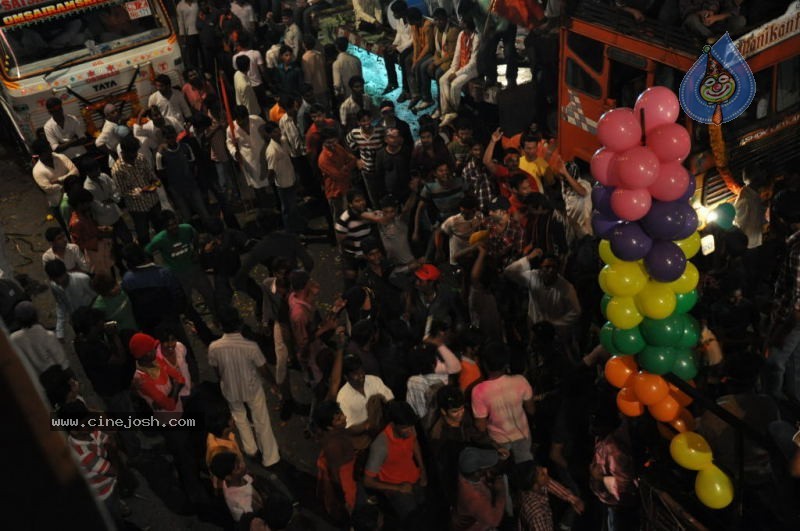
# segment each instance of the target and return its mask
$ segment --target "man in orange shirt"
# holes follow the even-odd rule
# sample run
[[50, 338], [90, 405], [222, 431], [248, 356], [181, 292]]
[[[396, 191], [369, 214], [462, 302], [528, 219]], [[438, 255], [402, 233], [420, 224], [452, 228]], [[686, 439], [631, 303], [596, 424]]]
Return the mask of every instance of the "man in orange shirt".
[[332, 129], [323, 129], [322, 134], [322, 148], [318, 160], [318, 164], [323, 180], [324, 192], [330, 208], [332, 219], [336, 220], [347, 208], [346, 196], [351, 187], [352, 181], [352, 174], [356, 167], [357, 158], [340, 144], [337, 132]]

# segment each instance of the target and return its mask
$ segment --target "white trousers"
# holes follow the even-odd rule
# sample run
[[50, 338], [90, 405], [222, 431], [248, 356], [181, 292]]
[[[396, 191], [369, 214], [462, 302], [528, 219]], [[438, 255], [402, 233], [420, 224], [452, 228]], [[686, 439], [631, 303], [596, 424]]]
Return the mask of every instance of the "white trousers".
[[[246, 454], [254, 455], [260, 447], [262, 454], [262, 464], [266, 467], [276, 464], [280, 459], [278, 445], [273, 433], [265, 393], [261, 387], [249, 401], [229, 402], [229, 406], [243, 445], [243, 449]], [[252, 427], [247, 417], [245, 405], [250, 409], [253, 422]], [[256, 436], [258, 440], [258, 445], [256, 445]]]
[[459, 74], [451, 81], [447, 81], [451, 73], [446, 72], [439, 80], [440, 94], [440, 111], [442, 116], [449, 113], [453, 113], [457, 112], [460, 103], [462, 90], [465, 84], [475, 76], [468, 73]]

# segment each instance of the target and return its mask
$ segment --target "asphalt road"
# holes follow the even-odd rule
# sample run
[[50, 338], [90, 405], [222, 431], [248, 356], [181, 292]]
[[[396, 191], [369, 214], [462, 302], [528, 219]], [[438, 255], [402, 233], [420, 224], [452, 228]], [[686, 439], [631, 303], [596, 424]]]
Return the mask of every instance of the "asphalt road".
[[[41, 264], [41, 254], [48, 246], [43, 236], [45, 229], [56, 222], [46, 221], [47, 207], [44, 195], [35, 184], [28, 169], [13, 155], [0, 146], [0, 222], [7, 235], [6, 249], [16, 274], [24, 273], [35, 281], [46, 284], [47, 280]], [[313, 513], [319, 508], [314, 499], [315, 463], [319, 451], [316, 442], [303, 436], [307, 420], [306, 416], [296, 415], [286, 424], [281, 423], [274, 408], [277, 404], [276, 397], [268, 392], [274, 429], [283, 460], [291, 470], [291, 483], [301, 503], [301, 511], [312, 519], [319, 530], [334, 529]], [[171, 529], [213, 530], [221, 527], [194, 516], [179, 515], [168, 508], [156, 492], [162, 489], [151, 487], [146, 477], [137, 471], [140, 484], [135, 496], [126, 500], [132, 511], [129, 520], [141, 528], [157, 530]], [[308, 245], [317, 265], [313, 276], [323, 285], [321, 301], [331, 303], [340, 288], [341, 280], [334, 247], [326, 243]], [[48, 289], [32, 297], [44, 326], [55, 328], [55, 302]], [[91, 407], [103, 408], [102, 401], [93, 393], [68, 340], [67, 348], [71, 366], [76, 370], [82, 385], [82, 392]], [[216, 377], [208, 366], [205, 347], [195, 340], [193, 346], [198, 358], [201, 380], [215, 381]], [[235, 301], [247, 321], [255, 325], [252, 313], [253, 303], [245, 294], [237, 293]], [[309, 404], [310, 397], [297, 372], [291, 374], [295, 396], [299, 403]], [[265, 273], [257, 268], [253, 275], [259, 276]]]

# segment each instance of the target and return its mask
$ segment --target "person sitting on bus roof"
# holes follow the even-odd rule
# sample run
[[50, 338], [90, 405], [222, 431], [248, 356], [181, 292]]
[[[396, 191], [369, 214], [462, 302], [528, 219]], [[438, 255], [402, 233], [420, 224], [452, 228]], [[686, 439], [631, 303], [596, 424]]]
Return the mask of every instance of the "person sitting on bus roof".
[[53, 151], [63, 154], [71, 158], [75, 158], [85, 154], [86, 132], [85, 123], [74, 116], [65, 114], [60, 98], [52, 97], [47, 100], [45, 106], [51, 118], [43, 125], [45, 136]]
[[617, 8], [631, 16], [637, 22], [643, 22], [646, 18], [657, 19], [662, 22], [669, 24], [677, 23], [676, 11], [677, 9], [677, 0], [613, 0], [613, 3]]
[[679, 7], [683, 25], [690, 33], [711, 43], [715, 42], [716, 38], [727, 31], [734, 37], [741, 33], [747, 22], [741, 11], [741, 6], [744, 0], [679, 0]]
[[173, 90], [172, 82], [169, 76], [165, 74], [160, 74], [155, 79], [155, 85], [156, 91], [151, 94], [148, 100], [148, 106], [157, 106], [163, 115], [168, 118], [172, 118], [182, 124], [189, 120], [192, 116], [192, 112], [183, 95], [180, 91]]

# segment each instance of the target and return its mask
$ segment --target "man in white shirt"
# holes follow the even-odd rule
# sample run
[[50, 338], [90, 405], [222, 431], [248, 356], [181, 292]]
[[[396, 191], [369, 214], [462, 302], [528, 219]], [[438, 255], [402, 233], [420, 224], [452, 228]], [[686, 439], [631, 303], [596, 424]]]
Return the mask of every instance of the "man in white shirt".
[[249, 113], [247, 108], [241, 105], [234, 108], [234, 129], [226, 128], [226, 143], [228, 150], [238, 163], [247, 183], [254, 191], [257, 203], [264, 205], [270, 204], [270, 196], [268, 192], [269, 181], [267, 177], [266, 166], [264, 158], [266, 143], [260, 130], [265, 123], [261, 117]]
[[59, 207], [62, 198], [63, 184], [67, 177], [78, 174], [77, 168], [67, 156], [57, 153], [53, 153], [47, 141], [43, 139], [37, 139], [32, 146], [32, 152], [39, 158], [32, 171], [32, 175], [36, 183], [46, 195], [48, 206], [52, 214], [62, 226], [66, 227], [65, 220], [61, 219]]
[[249, 35], [254, 36], [256, 25], [256, 17], [252, 5], [248, 2], [244, 0], [236, 0], [230, 4], [230, 10], [241, 22], [243, 28]]
[[178, 34], [179, 42], [184, 49], [184, 56], [186, 59], [186, 66], [192, 68], [198, 66], [199, 38], [197, 24], [199, 9], [198, 3], [194, 0], [182, 0], [176, 5], [176, 10], [178, 26]]
[[284, 9], [282, 12], [282, 23], [285, 29], [282, 39], [283, 44], [290, 47], [293, 50], [292, 61], [296, 61], [300, 59], [300, 54], [302, 42], [302, 33], [299, 27], [294, 20], [294, 12], [290, 9]]
[[72, 159], [80, 156], [86, 153], [85, 144], [87, 140], [86, 135], [85, 124], [77, 118], [71, 115], [65, 115], [60, 98], [53, 97], [46, 100], [46, 107], [51, 117], [43, 126], [45, 136], [53, 151], [63, 154]]
[[389, 401], [394, 399], [393, 393], [378, 376], [369, 375], [365, 373], [361, 359], [352, 355], [346, 357], [343, 362], [342, 373], [346, 381], [345, 385], [338, 392], [336, 400], [347, 419], [347, 428], [356, 433], [376, 427], [369, 425], [369, 409], [376, 405], [376, 401]]
[[104, 107], [103, 112], [105, 120], [100, 133], [95, 141], [96, 147], [101, 151], [109, 155], [109, 166], [112, 166], [119, 156], [117, 150], [121, 138], [120, 133], [124, 126], [121, 126], [122, 117], [119, 109], [116, 105], [109, 103]]
[[593, 235], [593, 230], [591, 225], [592, 205], [591, 191], [593, 186], [586, 180], [582, 178], [578, 166], [573, 162], [566, 164], [562, 162], [558, 171], [557, 176], [561, 181], [562, 195], [564, 199], [567, 223], [567, 240], [569, 245], [586, 235]]
[[[478, 211], [478, 202], [476, 198], [472, 196], [466, 195], [461, 200], [459, 207], [460, 212], [446, 219], [437, 230], [448, 237], [449, 241], [449, 256], [450, 264], [456, 266], [458, 253], [469, 246], [470, 237], [481, 228], [484, 219], [482, 213]], [[435, 238], [435, 244], [437, 255], [437, 262], [441, 260], [443, 251], [441, 239], [438, 235]]]
[[[164, 117], [157, 106], [153, 106], [141, 110], [137, 121], [133, 126], [133, 135], [140, 143], [139, 153], [142, 154], [151, 167], [155, 167], [155, 153], [160, 145], [163, 143], [163, 137], [161, 129], [166, 125], [171, 125], [179, 132], [183, 130], [183, 124], [172, 119]], [[121, 147], [118, 147], [118, 151], [121, 151]]]
[[50, 247], [42, 254], [42, 263], [43, 267], [49, 262], [55, 260], [61, 260], [65, 265], [68, 271], [72, 272], [75, 271], [88, 273], [90, 269], [80, 248], [75, 244], [67, 242], [66, 235], [62, 229], [58, 227], [49, 227], [44, 234], [46, 241], [50, 242]]
[[64, 340], [66, 324], [75, 310], [82, 307], [91, 305], [97, 295], [92, 288], [90, 278], [87, 274], [79, 272], [68, 272], [64, 263], [59, 260], [54, 260], [45, 264], [45, 271], [50, 281], [50, 287], [56, 302], [56, 337], [60, 340]]
[[156, 91], [150, 95], [148, 102], [148, 106], [157, 106], [161, 112], [163, 116], [174, 119], [182, 124], [186, 122], [191, 118], [192, 114], [191, 110], [182, 93], [172, 88], [172, 82], [169, 76], [165, 74], [161, 74], [156, 77], [155, 82]]
[[248, 78], [253, 89], [260, 101], [263, 101], [264, 91], [263, 85], [266, 74], [264, 60], [260, 52], [251, 48], [251, 38], [246, 34], [241, 36], [237, 44], [237, 52], [233, 57], [233, 68], [238, 70], [236, 64], [237, 58], [244, 55], [250, 59], [250, 64], [247, 73]]
[[262, 114], [256, 93], [253, 87], [249, 72], [252, 64], [249, 56], [245, 54], [238, 54], [234, 61], [236, 69], [234, 76], [234, 91], [236, 104], [246, 107], [250, 115], [257, 115]]
[[332, 70], [334, 91], [340, 101], [350, 96], [351, 92], [349, 85], [349, 81], [354, 77], [362, 77], [362, 65], [360, 60], [353, 55], [347, 52], [349, 41], [344, 37], [338, 37], [335, 41], [335, 45], [338, 51], [337, 57], [333, 63]]
[[47, 330], [39, 323], [37, 312], [33, 304], [28, 301], [21, 301], [14, 308], [14, 313], [17, 323], [21, 328], [11, 334], [10, 339], [16, 350], [26, 357], [35, 371], [40, 375], [51, 366], [57, 365], [65, 370], [69, 370], [69, 363], [63, 348], [53, 332]]
[[384, 95], [394, 91], [398, 88], [398, 83], [396, 71], [396, 64], [400, 65], [402, 77], [402, 91], [397, 100], [399, 104], [411, 98], [408, 77], [410, 73], [405, 71], [406, 60], [413, 52], [413, 44], [411, 28], [406, 19], [406, 14], [408, 7], [405, 1], [397, 0], [389, 7], [396, 20], [395, 37], [390, 48], [384, 51], [384, 58], [388, 80], [387, 87], [383, 90]]
[[474, 19], [465, 16], [462, 20], [462, 30], [458, 36], [452, 62], [449, 68], [439, 80], [440, 94], [440, 107], [439, 112], [442, 117], [442, 125], [448, 124], [457, 118], [457, 112], [461, 99], [461, 91], [468, 81], [478, 76], [477, 60], [480, 38], [476, 30]]
[[282, 136], [281, 128], [273, 122], [266, 122], [265, 131], [269, 142], [265, 151], [268, 180], [274, 182], [280, 202], [281, 212], [284, 229], [289, 232], [297, 232], [301, 230], [304, 224], [298, 211], [297, 206], [296, 188], [297, 180], [294, 168], [288, 151], [281, 140]]

